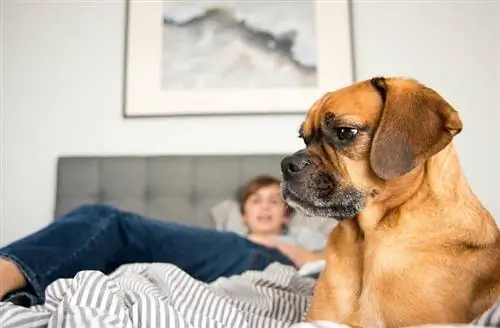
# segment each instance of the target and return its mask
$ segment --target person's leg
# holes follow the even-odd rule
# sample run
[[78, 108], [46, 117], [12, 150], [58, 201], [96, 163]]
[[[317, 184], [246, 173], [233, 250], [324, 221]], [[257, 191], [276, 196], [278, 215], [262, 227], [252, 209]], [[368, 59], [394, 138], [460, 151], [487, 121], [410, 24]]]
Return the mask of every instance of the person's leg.
[[6, 259], [0, 258], [0, 301], [7, 292], [15, 290], [20, 289], [26, 286], [27, 282], [25, 277], [19, 267], [12, 262]]
[[[274, 251], [249, 242], [245, 239], [234, 234], [221, 232], [214, 230], [188, 226], [176, 223], [145, 218], [133, 213], [122, 211], [103, 205], [88, 205], [79, 207], [43, 229], [0, 249], [0, 257], [14, 263], [25, 279], [25, 288], [36, 297], [37, 302], [43, 301], [44, 291], [47, 286], [56, 279], [72, 277], [80, 270], [97, 270], [108, 273], [125, 263], [154, 262], [164, 262], [176, 265], [194, 277], [203, 281], [209, 282], [219, 277], [237, 274], [249, 269], [262, 269], [271, 262], [278, 261], [288, 264], [287, 258]], [[0, 287], [8, 279], [0, 278]]]

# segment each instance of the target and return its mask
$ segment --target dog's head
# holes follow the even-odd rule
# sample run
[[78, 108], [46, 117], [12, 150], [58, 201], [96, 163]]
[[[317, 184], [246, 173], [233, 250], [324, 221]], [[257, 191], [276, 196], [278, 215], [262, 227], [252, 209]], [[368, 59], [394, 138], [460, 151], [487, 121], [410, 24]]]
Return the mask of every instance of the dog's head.
[[414, 80], [401, 78], [373, 78], [327, 94], [313, 104], [299, 130], [299, 135], [304, 141], [306, 147], [285, 158], [281, 161], [282, 177], [282, 191], [285, 202], [308, 215], [334, 218], [340, 220], [344, 218], [353, 217], [360, 213], [372, 199], [387, 199], [401, 193], [406, 184], [412, 184], [411, 178], [417, 172], [421, 171], [425, 162], [449, 144], [454, 136], [462, 130], [462, 123], [456, 111], [438, 93]]

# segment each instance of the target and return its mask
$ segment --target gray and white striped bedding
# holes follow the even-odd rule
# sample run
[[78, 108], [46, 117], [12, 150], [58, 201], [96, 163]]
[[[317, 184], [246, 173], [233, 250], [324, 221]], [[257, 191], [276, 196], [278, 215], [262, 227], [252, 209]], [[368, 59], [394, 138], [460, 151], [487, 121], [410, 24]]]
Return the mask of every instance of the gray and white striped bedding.
[[[44, 304], [26, 308], [5, 302], [0, 304], [0, 328], [47, 327], [54, 328], [58, 327], [73, 328], [90, 327], [109, 328], [113, 327], [218, 328], [279, 328], [283, 327], [304, 328], [331, 328], [344, 326], [328, 323], [298, 323], [306, 310], [311, 297], [315, 280], [309, 277], [302, 277], [291, 267], [275, 263], [262, 271], [251, 271], [229, 278], [221, 278], [210, 284], [197, 281], [172, 264], [153, 263], [124, 265], [108, 276], [96, 271], [82, 271], [71, 279], [60, 279], [49, 286], [46, 290], [46, 300]], [[500, 327], [500, 301], [491, 313], [485, 313], [475, 326], [493, 326]]]

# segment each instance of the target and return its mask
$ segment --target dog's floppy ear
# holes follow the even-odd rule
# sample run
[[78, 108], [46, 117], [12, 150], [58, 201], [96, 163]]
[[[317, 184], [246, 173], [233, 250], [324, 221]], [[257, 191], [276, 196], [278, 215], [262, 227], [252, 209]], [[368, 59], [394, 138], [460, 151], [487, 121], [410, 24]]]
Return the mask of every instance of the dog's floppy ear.
[[444, 148], [462, 129], [462, 123], [458, 114], [447, 101], [442, 98], [437, 92], [414, 81], [387, 80], [383, 78], [374, 78], [370, 81], [381, 95], [383, 106], [378, 125], [371, 144], [370, 163], [373, 171], [381, 178], [387, 180], [404, 175]]

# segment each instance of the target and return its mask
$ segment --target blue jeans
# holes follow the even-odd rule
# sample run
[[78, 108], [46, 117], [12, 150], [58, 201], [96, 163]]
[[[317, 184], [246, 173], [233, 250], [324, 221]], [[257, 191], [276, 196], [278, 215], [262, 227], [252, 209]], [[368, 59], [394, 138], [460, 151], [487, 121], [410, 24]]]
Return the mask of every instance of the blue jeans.
[[51, 283], [60, 278], [71, 278], [80, 270], [96, 270], [109, 274], [122, 264], [160, 262], [174, 264], [195, 278], [205, 282], [211, 282], [219, 277], [239, 274], [247, 270], [261, 270], [273, 262], [278, 262], [288, 265], [293, 265], [292, 261], [277, 250], [258, 245], [234, 233], [184, 225], [178, 223], [147, 218], [105, 205], [84, 205], [75, 209], [41, 230], [0, 249], [0, 256], [13, 262], [20, 268], [29, 284], [25, 289], [7, 295], [5, 299], [25, 306], [42, 303], [44, 299], [44, 290]]

